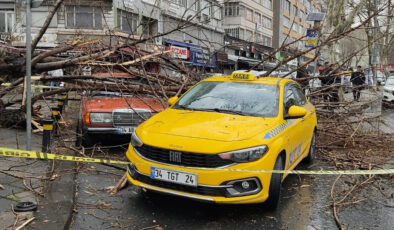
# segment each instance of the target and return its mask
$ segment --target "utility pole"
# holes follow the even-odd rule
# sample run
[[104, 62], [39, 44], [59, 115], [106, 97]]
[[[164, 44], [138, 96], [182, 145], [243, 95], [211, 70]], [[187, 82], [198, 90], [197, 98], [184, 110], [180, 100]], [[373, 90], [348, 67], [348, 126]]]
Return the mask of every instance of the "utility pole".
[[31, 0], [26, 0], [26, 43], [25, 41], [26, 49], [26, 79], [25, 83], [26, 93], [26, 104], [25, 102], [26, 108], [26, 150], [31, 150], [31, 96], [31, 57], [32, 53], [31, 48]]

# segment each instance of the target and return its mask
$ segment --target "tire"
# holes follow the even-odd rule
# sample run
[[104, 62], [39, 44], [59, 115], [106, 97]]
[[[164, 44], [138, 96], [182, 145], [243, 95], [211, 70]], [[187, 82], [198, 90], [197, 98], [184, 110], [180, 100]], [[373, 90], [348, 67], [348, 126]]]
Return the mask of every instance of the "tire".
[[316, 132], [313, 132], [313, 135], [311, 140], [309, 152], [307, 156], [304, 160], [305, 162], [310, 164], [311, 163], [312, 163], [315, 157], [315, 153], [316, 149], [315, 147], [316, 145]]
[[95, 139], [93, 135], [82, 131], [82, 133], [81, 140], [82, 138], [81, 145], [84, 147], [92, 147], [95, 143]]
[[[279, 202], [281, 189], [282, 175], [282, 173], [273, 173], [271, 177], [270, 185], [269, 190], [269, 196], [265, 203], [263, 204], [270, 210], [275, 210]], [[274, 170], [283, 170], [284, 167], [283, 162], [282, 156], [278, 156], [275, 163]]]

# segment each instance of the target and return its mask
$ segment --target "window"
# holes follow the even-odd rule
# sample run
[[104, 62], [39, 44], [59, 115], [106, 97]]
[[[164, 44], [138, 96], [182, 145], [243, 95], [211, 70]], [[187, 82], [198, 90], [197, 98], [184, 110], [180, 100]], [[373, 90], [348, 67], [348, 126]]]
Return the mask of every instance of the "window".
[[253, 21], [253, 11], [250, 9], [246, 8], [246, 12], [245, 17], [248, 21]]
[[199, 1], [197, 0], [187, 0], [187, 6], [190, 10], [191, 9], [195, 11], [198, 11]]
[[231, 28], [229, 29], [225, 29], [225, 33], [230, 36], [237, 38], [239, 38], [239, 28]]
[[129, 12], [122, 10], [118, 9], [117, 12], [117, 27], [121, 30], [128, 33], [136, 33], [137, 29], [137, 24], [138, 16]]
[[233, 17], [236, 16], [240, 16], [240, 10], [239, 3], [226, 3], [224, 7], [225, 9], [225, 16]]
[[124, 32], [134, 34], [142, 34], [147, 36], [151, 36], [156, 34], [157, 28], [157, 20], [145, 17], [142, 18], [140, 24], [138, 19], [138, 15], [133, 13], [118, 9], [117, 12], [117, 28]]
[[301, 20], [302, 21], [306, 20], [305, 19], [305, 13], [304, 12], [300, 10], [299, 13], [299, 17]]
[[261, 41], [262, 45], [267, 46], [269, 46], [270, 48], [271, 44], [271, 38], [266, 36], [262, 35], [262, 43]]
[[186, 7], [186, 0], [168, 0], [168, 1], [178, 5]]
[[66, 6], [66, 27], [69, 28], [75, 28], [96, 29], [102, 29], [102, 13], [100, 8], [98, 7], [80, 6]]
[[246, 30], [245, 36], [245, 40], [250, 41], [254, 40], [253, 39], [253, 32], [249, 30]]
[[290, 28], [290, 19], [286, 17], [284, 17], [283, 23], [283, 27], [284, 26], [288, 28]]
[[307, 101], [306, 102], [306, 98], [302, 90], [298, 85], [292, 84], [291, 87], [296, 98], [296, 105], [298, 106], [302, 106], [306, 105]]
[[263, 16], [263, 26], [266, 28], [271, 29], [272, 27], [272, 19], [267, 17]]
[[288, 11], [289, 12], [290, 12], [290, 8], [291, 4], [290, 1], [286, 0], [284, 2], [284, 10]]
[[310, 11], [311, 4], [310, 0], [307, 0], [305, 4], [306, 10], [309, 11]]
[[14, 14], [15, 13], [11, 12], [0, 11], [0, 33], [11, 33], [13, 29], [13, 16]]
[[262, 5], [267, 8], [270, 9], [272, 9], [272, 0], [262, 0]]
[[260, 25], [261, 21], [261, 14], [257, 12], [255, 12], [254, 17], [254, 21], [255, 23], [259, 23]]
[[289, 83], [291, 84], [286, 84], [285, 88], [284, 107], [284, 116], [287, 116], [288, 114], [288, 110], [291, 106], [295, 105], [299, 106], [303, 106], [307, 103], [306, 98], [303, 92], [299, 86], [293, 83]]
[[221, 8], [218, 6], [213, 6], [214, 11], [213, 12], [213, 17], [216, 19], [221, 20], [222, 18], [221, 12]]
[[207, 0], [202, 0], [201, 3], [201, 12], [206, 15], [210, 16], [211, 11], [210, 8], [211, 8], [210, 6], [210, 2], [206, 1]]
[[299, 25], [298, 24], [294, 22], [293, 27], [292, 29], [296, 32], [300, 31], [299, 30], [299, 27], [298, 29]]
[[221, 109], [229, 111], [240, 112], [245, 115], [267, 117], [275, 117], [278, 113], [278, 99], [279, 91], [277, 85], [259, 84], [248, 84], [237, 82], [224, 82], [206, 81], [198, 84], [185, 94], [182, 97], [174, 106], [173, 108], [180, 109], [186, 109], [184, 108], [199, 110], [212, 110]]
[[303, 26], [301, 25], [299, 25], [299, 29], [298, 32], [299, 34], [303, 34], [304, 30]]
[[297, 6], [293, 6], [293, 12], [294, 16], [298, 17], [296, 16], [298, 16], [298, 10]]
[[[49, 9], [45, 7], [41, 8], [33, 8], [31, 14], [32, 12], [32, 19], [31, 23], [32, 27], [42, 27], [44, 24], [49, 13], [48, 10]], [[57, 26], [57, 14], [55, 14], [51, 21], [49, 25], [50, 28], [56, 28]], [[25, 19], [23, 22], [23, 25], [25, 25]]]
[[243, 40], [245, 40], [245, 30], [241, 28], [240, 27], [240, 32], [239, 33], [240, 37], [239, 38]]

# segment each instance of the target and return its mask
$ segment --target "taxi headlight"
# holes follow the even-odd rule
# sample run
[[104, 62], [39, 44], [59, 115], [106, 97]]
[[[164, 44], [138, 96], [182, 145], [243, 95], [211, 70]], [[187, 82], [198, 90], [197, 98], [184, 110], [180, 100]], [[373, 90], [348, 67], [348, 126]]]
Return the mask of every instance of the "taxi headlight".
[[112, 119], [112, 113], [97, 113], [93, 112], [91, 113], [90, 114], [90, 123], [93, 124], [112, 124], [113, 120]]
[[220, 158], [224, 159], [228, 159], [238, 163], [255, 161], [260, 159], [262, 157], [268, 152], [268, 147], [265, 145], [264, 145], [256, 147], [250, 148], [234, 151], [222, 153], [218, 154]]
[[136, 133], [135, 128], [131, 135], [131, 145], [134, 147], [140, 147], [144, 144], [143, 143], [138, 137]]

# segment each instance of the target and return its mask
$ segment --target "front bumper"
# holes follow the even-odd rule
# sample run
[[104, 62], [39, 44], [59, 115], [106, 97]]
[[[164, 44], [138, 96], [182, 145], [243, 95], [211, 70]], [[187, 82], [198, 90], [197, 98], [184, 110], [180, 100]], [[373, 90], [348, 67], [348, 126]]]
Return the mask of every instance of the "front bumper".
[[129, 135], [132, 133], [122, 133], [120, 128], [110, 127], [83, 127], [83, 129], [86, 133], [97, 134], [106, 134], [123, 135]]
[[394, 92], [388, 92], [384, 91], [383, 94], [383, 101], [385, 102], [394, 103]]
[[[230, 203], [234, 204], [249, 203], [257, 203], [264, 202], [268, 197], [268, 193], [271, 174], [267, 174], [247, 172], [231, 171], [226, 169], [254, 169], [258, 168], [265, 169], [261, 167], [256, 167], [256, 162], [252, 162], [245, 164], [238, 164], [219, 170], [216, 169], [212, 170], [193, 168], [187, 168], [179, 166], [158, 163], [147, 160], [138, 155], [131, 146], [130, 146], [126, 154], [128, 158], [133, 164], [133, 166], [129, 165], [127, 175], [130, 182], [136, 186], [155, 191], [199, 200], [220, 203]], [[198, 175], [198, 184], [196, 187], [157, 180], [150, 178], [150, 171], [151, 167], [157, 167], [186, 172], [193, 173]], [[258, 185], [258, 189], [252, 195], [236, 196], [229, 196], [227, 189], [233, 187], [225, 182], [239, 180], [241, 179], [250, 179], [255, 180]]]

